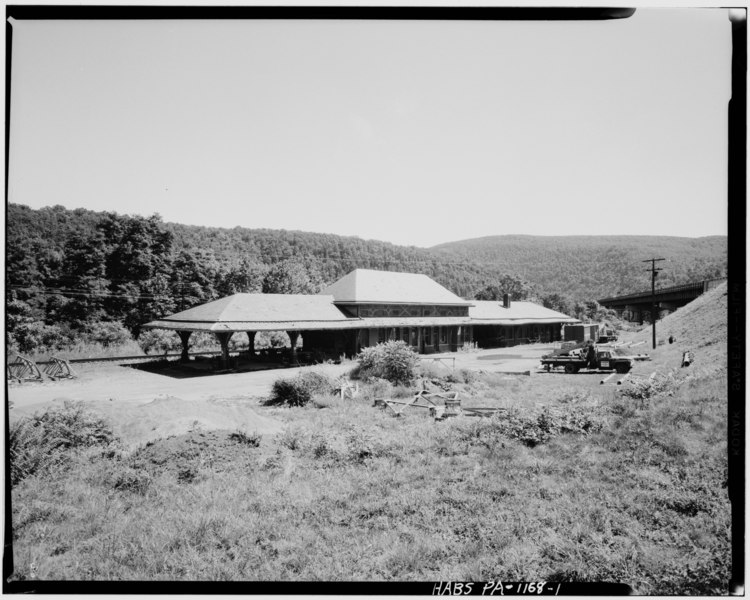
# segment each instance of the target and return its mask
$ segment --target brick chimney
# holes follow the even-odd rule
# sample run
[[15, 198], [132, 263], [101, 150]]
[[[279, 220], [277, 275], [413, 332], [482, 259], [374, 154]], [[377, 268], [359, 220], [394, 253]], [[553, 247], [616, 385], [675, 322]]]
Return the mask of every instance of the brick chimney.
[[505, 293], [504, 295], [503, 293], [503, 307], [507, 309], [508, 308], [510, 308], [511, 304], [511, 299], [509, 294]]

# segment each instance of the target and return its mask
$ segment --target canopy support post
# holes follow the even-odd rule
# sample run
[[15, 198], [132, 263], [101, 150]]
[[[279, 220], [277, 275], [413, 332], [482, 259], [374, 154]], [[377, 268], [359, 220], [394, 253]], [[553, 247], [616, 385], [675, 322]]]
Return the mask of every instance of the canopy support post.
[[300, 331], [286, 331], [290, 339], [291, 345], [291, 361], [292, 365], [299, 365], [297, 355], [296, 344], [300, 335]]
[[177, 331], [178, 335], [180, 338], [182, 345], [182, 351], [180, 359], [180, 362], [185, 363], [189, 362], [189, 356], [188, 352], [189, 348], [188, 342], [191, 335], [193, 331]]
[[228, 344], [230, 339], [234, 332], [214, 332], [220, 344], [221, 348], [221, 359], [222, 369], [229, 369], [229, 353]]

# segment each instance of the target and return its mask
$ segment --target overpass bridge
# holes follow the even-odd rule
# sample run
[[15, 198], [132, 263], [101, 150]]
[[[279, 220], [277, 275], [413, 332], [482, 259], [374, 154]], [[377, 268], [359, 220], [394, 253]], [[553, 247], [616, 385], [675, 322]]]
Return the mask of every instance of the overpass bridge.
[[[715, 278], [687, 284], [658, 289], [654, 292], [658, 312], [657, 319], [661, 319], [678, 308], [687, 304], [707, 291], [716, 287], [726, 280], [726, 278]], [[615, 310], [622, 319], [643, 324], [645, 320], [651, 321], [652, 299], [652, 294], [651, 290], [614, 297], [605, 298], [598, 300], [599, 304], [607, 308]]]

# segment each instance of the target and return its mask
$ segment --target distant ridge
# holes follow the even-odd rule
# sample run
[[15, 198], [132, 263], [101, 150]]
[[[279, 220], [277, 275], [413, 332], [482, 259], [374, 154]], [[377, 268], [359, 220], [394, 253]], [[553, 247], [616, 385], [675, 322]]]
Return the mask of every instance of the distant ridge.
[[[651, 283], [642, 260], [656, 256], [666, 258], [658, 281], [660, 285], [674, 285], [726, 275], [727, 239], [724, 235], [695, 238], [664, 236], [554, 236], [514, 235], [492, 236], [446, 243], [430, 248], [407, 246], [349, 236], [283, 230], [203, 227], [160, 222], [161, 228], [173, 235], [172, 252], [210, 252], [219, 268], [245, 261], [255, 264], [269, 266], [290, 258], [296, 258], [319, 269], [324, 284], [330, 284], [356, 268], [425, 274], [461, 297], [470, 298], [505, 274], [526, 280], [536, 288], [539, 297], [549, 294], [563, 294], [582, 301], [638, 291]], [[62, 206], [35, 209], [10, 203], [7, 210], [7, 267], [13, 283], [26, 281], [25, 273], [43, 273], [58, 261], [65, 245], [72, 236], [91, 234], [109, 213], [80, 209], [70, 210]]]
[[658, 281], [660, 286], [674, 285], [726, 275], [727, 255], [727, 236], [711, 236], [696, 238], [665, 236], [618, 235], [614, 236], [552, 236], [504, 235], [478, 238], [440, 244], [429, 249], [436, 255], [456, 260], [472, 260], [485, 264], [493, 264], [498, 268], [522, 277], [548, 293], [560, 293], [578, 297], [582, 290], [596, 298], [634, 292], [649, 286], [650, 282], [643, 260], [654, 257], [665, 258]]

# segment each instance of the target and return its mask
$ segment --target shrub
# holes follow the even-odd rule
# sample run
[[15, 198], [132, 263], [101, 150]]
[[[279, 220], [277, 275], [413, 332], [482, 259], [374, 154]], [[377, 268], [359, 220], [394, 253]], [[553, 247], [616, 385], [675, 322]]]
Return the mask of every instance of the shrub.
[[357, 358], [359, 366], [358, 376], [365, 381], [375, 377], [384, 379], [394, 384], [403, 384], [408, 385], [415, 378], [417, 366], [419, 362], [418, 355], [403, 341], [389, 341], [363, 350]]
[[299, 383], [310, 391], [310, 393], [333, 394], [335, 383], [330, 377], [322, 373], [312, 371], [304, 372], [299, 374], [296, 379]]
[[[291, 342], [287, 333], [283, 331], [263, 331], [256, 333], [254, 344], [255, 351], [269, 348], [291, 348]], [[297, 347], [301, 347], [302, 340], [298, 338]]]
[[556, 410], [545, 407], [540, 411], [512, 409], [505, 413], [497, 413], [490, 418], [475, 422], [467, 429], [461, 432], [461, 438], [471, 443], [478, 443], [491, 449], [497, 447], [497, 435], [516, 440], [530, 447], [544, 443], [555, 436], [566, 433], [587, 434], [601, 430], [603, 423], [592, 411], [579, 408]]
[[152, 329], [142, 332], [138, 339], [138, 343], [143, 352], [147, 354], [154, 351], [160, 354], [181, 349], [181, 341], [174, 331], [169, 331]]
[[16, 346], [20, 352], [25, 354], [36, 352], [53, 351], [61, 348], [70, 343], [70, 339], [62, 328], [56, 325], [47, 325], [40, 321], [32, 321], [34, 322], [23, 323], [17, 326], [9, 340], [12, 346]]
[[367, 459], [379, 456], [385, 453], [385, 448], [370, 432], [360, 427], [353, 426], [345, 437], [346, 441], [347, 457], [351, 462], [358, 463], [363, 463]]
[[120, 322], [112, 321], [93, 322], [85, 328], [84, 333], [86, 340], [90, 342], [98, 343], [105, 347], [115, 346], [124, 344], [132, 340], [131, 334]]
[[311, 400], [313, 405], [318, 408], [328, 408], [334, 405], [339, 401], [339, 397], [335, 395], [329, 394], [314, 393]]
[[295, 380], [289, 379], [287, 380], [284, 379], [275, 381], [272, 387], [271, 396], [267, 402], [270, 405], [277, 405], [286, 404], [290, 406], [302, 406], [308, 403], [311, 399], [311, 395], [309, 391]]
[[[188, 344], [191, 351], [214, 351], [218, 349], [219, 344], [214, 334], [210, 332], [202, 331], [196, 331], [191, 334]], [[181, 348], [181, 342], [178, 347]]]
[[672, 396], [678, 384], [671, 375], [667, 377], [633, 381], [628, 385], [622, 388], [619, 392], [622, 397], [640, 401], [643, 405], [652, 398], [660, 396]]
[[372, 402], [378, 398], [386, 398], [391, 397], [393, 387], [387, 380], [376, 378], [371, 378], [361, 390], [361, 397], [367, 402]]
[[591, 401], [591, 396], [590, 392], [586, 391], [571, 391], [573, 392], [568, 392], [562, 395], [558, 400], [561, 404], [575, 404], [587, 402]]
[[319, 459], [328, 456], [335, 455], [335, 450], [331, 441], [324, 433], [316, 432], [312, 434], [310, 441], [310, 451], [315, 459]]
[[447, 376], [450, 372], [444, 366], [434, 362], [420, 362], [417, 369], [418, 376], [425, 379], [438, 380]]
[[113, 486], [116, 490], [133, 492], [141, 495], [145, 494], [152, 482], [152, 478], [148, 472], [142, 469], [136, 469], [128, 467], [116, 475]]
[[239, 429], [231, 434], [230, 434], [229, 438], [237, 442], [254, 447], [259, 447], [262, 439], [262, 435], [256, 431], [250, 434], [249, 434]]
[[10, 427], [9, 447], [11, 466], [11, 483], [15, 485], [26, 477], [45, 470], [63, 460], [62, 453], [68, 450], [96, 446], [107, 446], [116, 441], [114, 434], [104, 419], [86, 410], [81, 402], [66, 401], [62, 407], [56, 407], [17, 422]]
[[293, 451], [299, 449], [303, 446], [305, 439], [305, 431], [298, 427], [288, 427], [280, 435], [279, 442], [288, 449]]
[[300, 373], [295, 379], [286, 379], [278, 380], [273, 384], [271, 396], [265, 404], [272, 405], [277, 405], [302, 406], [310, 402], [314, 394], [332, 394], [334, 390], [334, 383], [332, 379], [324, 374], [315, 372]]

